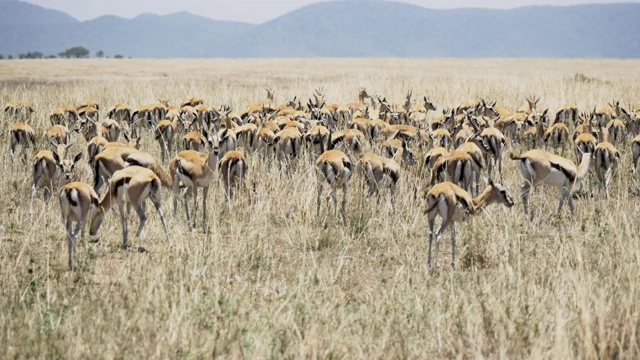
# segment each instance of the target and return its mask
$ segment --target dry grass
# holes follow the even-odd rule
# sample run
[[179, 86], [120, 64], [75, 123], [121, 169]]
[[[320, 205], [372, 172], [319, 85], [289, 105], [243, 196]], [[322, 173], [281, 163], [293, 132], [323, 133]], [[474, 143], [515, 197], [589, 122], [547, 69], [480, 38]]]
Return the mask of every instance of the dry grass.
[[[209, 234], [187, 232], [183, 211], [172, 217], [169, 191], [163, 196], [174, 248], [167, 250], [158, 216], [150, 210], [150, 219], [141, 239], [132, 242], [149, 250], [149, 254], [119, 250], [121, 229], [116, 211], [110, 214], [102, 228], [103, 244], [78, 249], [80, 268], [75, 273], [66, 270], [66, 240], [56, 200], [47, 205], [38, 200], [32, 219], [26, 209], [32, 172], [5, 156], [1, 163], [0, 196], [0, 353], [1, 357], [78, 358], [191, 358], [218, 355], [234, 358], [332, 357], [337, 358], [461, 357], [522, 358], [637, 358], [639, 351], [640, 253], [637, 190], [629, 174], [630, 150], [625, 144], [622, 167], [616, 175], [608, 202], [600, 193], [595, 199], [576, 200], [576, 216], [548, 217], [557, 205], [557, 191], [537, 189], [532, 193], [533, 223], [524, 217], [521, 205], [510, 210], [497, 206], [459, 226], [458, 271], [425, 271], [427, 226], [411, 187], [420, 180], [413, 172], [402, 177], [396, 213], [386, 202], [376, 209], [374, 199], [364, 199], [359, 176], [353, 177], [347, 206], [349, 227], [341, 227], [339, 218], [328, 214], [323, 200], [323, 219], [315, 219], [315, 176], [304, 162], [289, 176], [249, 155], [250, 177], [259, 191], [250, 207], [242, 195], [226, 213], [221, 182], [210, 192]], [[168, 97], [174, 103], [193, 95], [204, 96], [211, 104], [228, 103], [237, 108], [264, 97], [264, 86], [276, 86], [281, 103], [297, 94], [305, 99], [316, 86], [324, 85], [330, 102], [355, 102], [358, 85], [397, 102], [410, 87], [417, 94], [427, 94], [441, 107], [481, 96], [515, 108], [531, 93], [539, 94], [542, 106], [553, 108], [572, 100], [583, 110], [616, 98], [626, 105], [640, 92], [640, 61], [601, 60], [401, 60], [326, 60], [92, 60], [2, 61], [0, 68], [0, 102], [23, 99], [35, 104], [34, 127], [43, 135], [52, 107], [94, 96], [106, 107], [122, 100], [136, 106]], [[505, 182], [515, 196], [521, 180], [512, 162], [505, 160]], [[442, 264], [450, 263], [450, 238], [447, 232], [440, 250]], [[147, 133], [142, 147], [159, 156], [158, 146]], [[5, 119], [0, 141], [8, 147], [8, 124]], [[88, 165], [77, 172], [86, 181], [91, 181]], [[84, 140], [79, 137], [73, 151], [85, 148]]]

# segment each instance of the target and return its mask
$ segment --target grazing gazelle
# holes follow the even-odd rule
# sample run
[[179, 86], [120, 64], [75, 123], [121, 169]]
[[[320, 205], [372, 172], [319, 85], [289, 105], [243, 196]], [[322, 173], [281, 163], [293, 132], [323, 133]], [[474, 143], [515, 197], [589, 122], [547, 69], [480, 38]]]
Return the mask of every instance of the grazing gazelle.
[[126, 248], [128, 237], [128, 227], [124, 209], [126, 203], [134, 209], [140, 220], [136, 236], [138, 239], [142, 231], [146, 222], [147, 218], [145, 214], [143, 205], [147, 198], [151, 200], [159, 215], [163, 225], [168, 245], [171, 246], [171, 242], [169, 236], [161, 204], [161, 181], [153, 171], [141, 166], [130, 166], [115, 172], [109, 181], [108, 189], [99, 203], [94, 216], [91, 222], [90, 235], [95, 236], [104, 220], [104, 216], [111, 208], [115, 201], [118, 205], [123, 229], [123, 248]]
[[522, 194], [525, 214], [528, 214], [528, 200], [530, 189], [535, 186], [541, 184], [545, 184], [553, 187], [557, 187], [562, 190], [557, 211], [559, 213], [566, 198], [572, 215], [574, 210], [571, 195], [571, 191], [576, 182], [582, 179], [588, 174], [591, 157], [591, 153], [583, 153], [580, 165], [576, 166], [572, 161], [560, 156], [541, 150], [534, 149], [517, 156], [511, 153], [510, 158], [518, 161], [518, 168], [524, 180], [522, 187]]
[[455, 269], [455, 250], [456, 234], [455, 223], [458, 219], [457, 212], [460, 204], [472, 215], [487, 206], [496, 203], [502, 204], [510, 208], [514, 203], [506, 188], [500, 184], [494, 183], [492, 179], [489, 179], [488, 187], [478, 196], [473, 199], [468, 192], [456, 185], [450, 182], [444, 182], [437, 184], [428, 190], [425, 187], [422, 191], [425, 196], [426, 207], [424, 212], [428, 217], [429, 234], [428, 257], [427, 265], [430, 266], [431, 260], [431, 249], [434, 232], [435, 218], [439, 215], [442, 219], [442, 223], [436, 234], [436, 248], [435, 253], [436, 263], [436, 267], [439, 267], [439, 261], [438, 257], [440, 240], [441, 236], [448, 226], [451, 225], [452, 239], [452, 259], [451, 263], [452, 269]]
[[163, 186], [168, 187], [172, 187], [172, 179], [166, 171], [149, 153], [127, 146], [110, 146], [95, 156], [94, 161], [94, 190], [98, 191], [102, 185], [103, 180], [107, 180], [117, 171], [129, 166], [135, 165], [142, 166], [151, 170], [160, 178]]
[[40, 151], [35, 155], [33, 163], [33, 182], [31, 190], [30, 209], [30, 213], [32, 213], [34, 195], [41, 180], [44, 180], [44, 201], [48, 203], [54, 186], [61, 186], [70, 182], [72, 177], [75, 166], [81, 158], [82, 153], [78, 153], [73, 160], [69, 160], [65, 159], [68, 148], [73, 144], [55, 144], [50, 144], [56, 147], [56, 151], [44, 150]]
[[[316, 216], [319, 217], [321, 196], [325, 180], [330, 186], [330, 192], [327, 198], [327, 207], [329, 203], [333, 199], [334, 205], [334, 212], [337, 212], [337, 188], [341, 186], [343, 191], [342, 212], [343, 225], [347, 226], [346, 211], [346, 205], [348, 184], [352, 171], [352, 164], [348, 156], [340, 150], [331, 149], [326, 151], [317, 158], [315, 166], [318, 177], [317, 180], [318, 191], [317, 198], [317, 207]], [[331, 147], [331, 142], [329, 146]]]
[[[99, 200], [97, 195], [90, 185], [80, 182], [72, 182], [63, 186], [59, 194], [59, 199], [61, 210], [62, 219], [66, 229], [68, 242], [68, 252], [69, 256], [68, 265], [71, 271], [73, 268], [73, 264], [77, 262], [76, 247], [76, 240], [81, 228], [82, 230], [81, 239], [84, 245], [85, 236], [84, 225], [88, 218], [92, 218], [97, 208]], [[75, 229], [72, 228], [73, 222], [76, 223]]]
[[[187, 150], [179, 152], [170, 162], [170, 170], [173, 181], [173, 213], [176, 214], [177, 208], [177, 200], [180, 181], [187, 187], [184, 204], [189, 228], [191, 229], [195, 227], [197, 207], [198, 187], [203, 187], [203, 214], [202, 229], [206, 234], [207, 207], [207, 198], [209, 187], [215, 177], [215, 172], [218, 162], [218, 156], [220, 151], [219, 142], [216, 137], [210, 134], [208, 141], [210, 149], [209, 153], [205, 154], [192, 150]], [[188, 205], [188, 198], [191, 194], [194, 198], [193, 203], [193, 222]]]

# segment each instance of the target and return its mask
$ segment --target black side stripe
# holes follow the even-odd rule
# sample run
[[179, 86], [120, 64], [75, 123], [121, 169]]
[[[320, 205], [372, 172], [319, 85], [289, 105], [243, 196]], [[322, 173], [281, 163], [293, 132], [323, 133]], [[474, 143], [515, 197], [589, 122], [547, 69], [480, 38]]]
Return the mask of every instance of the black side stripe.
[[561, 171], [570, 182], [574, 182], [575, 180], [575, 175], [563, 167], [558, 164], [554, 163], [551, 162], [550, 164], [552, 168], [557, 169], [555, 170]]

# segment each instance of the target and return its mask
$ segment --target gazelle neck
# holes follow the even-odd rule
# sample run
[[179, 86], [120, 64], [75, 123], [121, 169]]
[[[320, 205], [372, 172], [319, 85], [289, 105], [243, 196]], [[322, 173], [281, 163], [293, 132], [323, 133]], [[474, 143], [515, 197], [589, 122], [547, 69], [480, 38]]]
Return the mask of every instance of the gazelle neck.
[[474, 206], [475, 211], [478, 211], [491, 204], [491, 196], [492, 186], [487, 186], [483, 191], [483, 192], [476, 197], [472, 199], [472, 202]]

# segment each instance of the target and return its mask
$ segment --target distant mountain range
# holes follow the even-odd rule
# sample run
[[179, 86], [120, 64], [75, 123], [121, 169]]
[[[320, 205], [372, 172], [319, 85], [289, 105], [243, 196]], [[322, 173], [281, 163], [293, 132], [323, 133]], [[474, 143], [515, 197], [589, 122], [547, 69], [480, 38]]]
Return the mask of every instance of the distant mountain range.
[[184, 12], [163, 16], [144, 14], [133, 19], [105, 16], [82, 22], [62, 12], [43, 8], [23, 1], [0, 1], [0, 54], [7, 56], [34, 51], [55, 55], [73, 46], [84, 46], [94, 55], [99, 49], [112, 56], [118, 54], [135, 57], [165, 58], [222, 57], [589, 57], [640, 58], [640, 4], [627, 3], [568, 6], [536, 6], [505, 10], [477, 9], [434, 10], [402, 3], [382, 1], [334, 1], [310, 5], [259, 25], [228, 21], [219, 21]]

